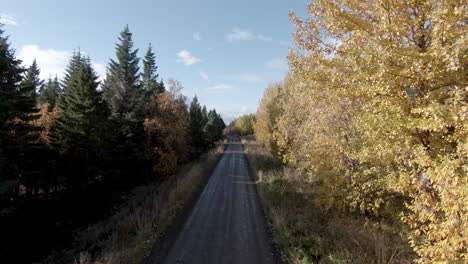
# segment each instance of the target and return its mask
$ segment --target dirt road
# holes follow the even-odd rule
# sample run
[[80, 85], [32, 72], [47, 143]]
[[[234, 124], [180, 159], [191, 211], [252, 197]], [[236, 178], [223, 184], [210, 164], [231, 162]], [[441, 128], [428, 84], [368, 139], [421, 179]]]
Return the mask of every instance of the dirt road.
[[278, 258], [272, 246], [261, 207], [253, 178], [250, 174], [240, 141], [236, 138], [231, 138], [226, 150], [191, 211], [177, 234], [173, 235], [172, 242], [165, 241], [166, 245], [158, 248], [159, 252], [155, 252], [147, 259], [146, 263], [195, 263], [212, 264], [235, 263], [243, 264], [256, 263], [280, 263]]

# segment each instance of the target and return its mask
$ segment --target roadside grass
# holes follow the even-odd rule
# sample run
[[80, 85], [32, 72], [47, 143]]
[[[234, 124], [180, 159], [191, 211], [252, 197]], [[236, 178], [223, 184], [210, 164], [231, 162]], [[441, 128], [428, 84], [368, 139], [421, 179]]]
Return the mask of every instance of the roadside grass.
[[318, 263], [322, 264], [335, 263], [361, 263], [370, 264], [411, 263], [415, 256], [407, 241], [400, 235], [401, 229], [397, 224], [381, 219], [369, 219], [361, 215], [346, 214], [335, 210], [325, 210], [315, 205], [315, 201], [318, 197], [317, 191], [321, 184], [307, 182], [298, 172], [291, 168], [283, 165], [281, 161], [275, 157], [251, 138], [243, 138], [242, 142], [251, 167], [256, 176], [259, 193], [270, 225], [273, 231], [274, 240], [280, 248], [284, 259], [289, 263]]
[[217, 143], [214, 149], [203, 155], [197, 160], [181, 167], [177, 173], [162, 182], [136, 187], [111, 217], [77, 232], [73, 247], [67, 250], [53, 253], [42, 263], [77, 263], [81, 264], [98, 263], [106, 264], [115, 263], [142, 263], [144, 258], [149, 252], [152, 245], [158, 241], [177, 215], [180, 214], [185, 205], [192, 199], [197, 189], [206, 179], [216, 165], [225, 148], [226, 141]]

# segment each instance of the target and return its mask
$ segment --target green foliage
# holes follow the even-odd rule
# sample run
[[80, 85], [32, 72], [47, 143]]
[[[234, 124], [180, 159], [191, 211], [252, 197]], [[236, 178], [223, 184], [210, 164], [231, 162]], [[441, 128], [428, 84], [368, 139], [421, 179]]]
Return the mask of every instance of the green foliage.
[[50, 77], [47, 82], [41, 90], [38, 99], [39, 104], [48, 104], [49, 108], [48, 107], [49, 111], [52, 111], [57, 104], [59, 100], [59, 99], [63, 92], [62, 90], [59, 82], [57, 76], [52, 80]]
[[158, 81], [159, 74], [156, 73], [157, 69], [156, 62], [156, 58], [151, 45], [149, 45], [147, 51], [143, 60], [143, 71], [141, 74], [141, 85], [146, 94], [145, 97], [151, 97], [154, 95], [159, 94], [165, 91], [164, 83], [162, 81]]
[[[207, 141], [210, 146], [208, 147], [212, 147], [217, 141], [222, 139], [223, 135], [223, 130], [224, 130], [226, 126], [223, 120], [220, 115], [216, 113], [216, 110], [210, 110], [207, 117], [207, 122], [205, 123], [204, 130], [205, 137]], [[206, 107], [202, 108], [206, 111]]]
[[[139, 70], [139, 59], [137, 56], [138, 49], [133, 49], [132, 34], [127, 25], [120, 34], [119, 42], [116, 46], [116, 54], [117, 60], [111, 59], [108, 68], [107, 76], [102, 86], [103, 91], [103, 95], [109, 106], [111, 111], [111, 117], [119, 126], [118, 130], [121, 136], [123, 142], [119, 142], [129, 152], [135, 157], [141, 158], [143, 154], [144, 129], [143, 126], [145, 101], [143, 102], [145, 93], [141, 85]], [[145, 76], [150, 78], [155, 76], [150, 61], [146, 63], [149, 75]]]
[[192, 101], [189, 108], [189, 135], [191, 139], [193, 149], [193, 153], [196, 155], [200, 154], [203, 150], [205, 146], [205, 139], [203, 131], [204, 121], [202, 109], [198, 100], [197, 96], [195, 96]]
[[[97, 75], [91, 65], [89, 58], [83, 56], [80, 51], [73, 53], [72, 57], [66, 71], [66, 75], [64, 83], [64, 93], [58, 105], [60, 114], [55, 123], [53, 128], [52, 139], [53, 143], [59, 148], [61, 152], [72, 157], [72, 161], [81, 161], [86, 164], [91, 161], [95, 161], [103, 155], [101, 145], [101, 141], [107, 139], [103, 137], [107, 122], [107, 107], [102, 98], [101, 94], [97, 89], [99, 84]], [[74, 182], [68, 184], [74, 185], [78, 184], [77, 181], [81, 181], [81, 184], [87, 184], [88, 169], [86, 166], [82, 179], [78, 180], [71, 176], [67, 178]], [[77, 187], [75, 186], [68, 186], [71, 188]]]
[[[30, 124], [30, 121], [37, 119], [39, 110], [35, 106], [35, 85], [41, 84], [36, 77], [39, 72], [35, 62], [26, 75], [27, 79], [23, 78], [22, 74], [24, 70], [20, 65], [21, 61], [15, 58], [14, 52], [10, 47], [7, 37], [3, 36], [3, 31], [0, 26], [0, 127], [0, 174], [7, 178], [16, 178], [23, 174], [25, 153], [30, 147], [29, 143], [39, 137], [40, 128]], [[37, 80], [37, 83], [32, 82]]]
[[31, 95], [34, 99], [40, 91], [42, 90], [44, 83], [44, 81], [39, 78], [40, 71], [37, 64], [36, 60], [34, 59], [33, 63], [31, 65], [27, 70], [24, 78], [22, 83], [25, 87], [26, 86], [30, 87], [31, 91]]

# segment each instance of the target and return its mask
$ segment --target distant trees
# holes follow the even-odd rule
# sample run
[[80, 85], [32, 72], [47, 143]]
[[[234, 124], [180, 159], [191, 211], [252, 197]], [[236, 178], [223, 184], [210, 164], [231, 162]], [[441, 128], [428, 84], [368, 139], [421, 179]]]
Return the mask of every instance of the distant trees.
[[408, 229], [405, 234], [417, 255], [419, 263], [450, 262], [466, 260], [468, 203], [467, 153], [466, 148], [468, 136], [466, 122], [467, 93], [466, 88], [466, 29], [464, 11], [466, 7], [460, 1], [428, 2], [388, 2], [380, 4], [367, 1], [312, 1], [309, 5], [310, 18], [304, 21], [291, 12], [291, 20], [296, 25], [295, 40], [299, 50], [291, 50], [288, 59], [292, 70], [278, 89], [270, 87], [266, 92], [256, 115], [255, 131], [258, 139], [265, 145], [276, 145], [283, 160], [301, 170], [310, 178], [321, 183], [322, 196], [316, 201], [324, 206], [357, 211], [363, 214], [403, 221]]
[[247, 114], [239, 117], [231, 122], [226, 129], [225, 134], [242, 136], [249, 135], [253, 135], [254, 133], [255, 114]]
[[57, 75], [54, 79], [49, 78], [47, 82], [39, 92], [38, 102], [40, 105], [47, 104], [48, 104], [49, 107], [49, 111], [52, 111], [57, 104], [59, 100], [59, 98], [62, 94], [62, 91], [61, 86], [58, 80], [58, 79]]

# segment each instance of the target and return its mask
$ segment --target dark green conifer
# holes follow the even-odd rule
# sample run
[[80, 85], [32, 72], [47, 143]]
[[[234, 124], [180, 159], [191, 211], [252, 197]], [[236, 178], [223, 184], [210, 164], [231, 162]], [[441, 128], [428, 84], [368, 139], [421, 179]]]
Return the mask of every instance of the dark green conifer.
[[155, 73], [157, 72], [156, 60], [155, 55], [150, 44], [143, 60], [143, 71], [141, 74], [141, 84], [145, 92], [146, 98], [151, 98], [153, 95], [161, 93], [165, 91], [164, 83], [158, 81], [159, 74]]
[[111, 118], [120, 126], [119, 131], [123, 139], [121, 142], [126, 151], [131, 151], [125, 155], [133, 154], [137, 157], [142, 157], [144, 152], [142, 148], [145, 135], [143, 126], [145, 105], [144, 100], [144, 90], [142, 89], [139, 77], [139, 59], [137, 55], [138, 50], [133, 48], [132, 34], [127, 25], [120, 34], [119, 42], [116, 46], [116, 60], [111, 59], [109, 64], [106, 78], [102, 87], [104, 98], [108, 103], [111, 113]]
[[30, 87], [31, 91], [31, 97], [36, 98], [38, 93], [42, 90], [44, 83], [44, 81], [39, 78], [40, 71], [37, 64], [36, 59], [34, 59], [32, 64], [31, 65], [27, 70], [24, 78], [22, 83], [25, 87], [26, 86]]
[[198, 100], [197, 96], [195, 96], [192, 101], [190, 105], [189, 112], [189, 133], [192, 143], [193, 150], [192, 151], [195, 156], [199, 154], [204, 150], [205, 144], [205, 140], [203, 130], [203, 116], [201, 107]]
[[55, 107], [58, 102], [60, 95], [61, 97], [62, 91], [60, 85], [60, 84], [57, 77], [53, 79], [49, 78], [47, 82], [44, 86], [42, 90], [40, 92], [38, 99], [39, 104], [43, 104], [45, 103], [49, 104], [49, 111], [50, 111]]

